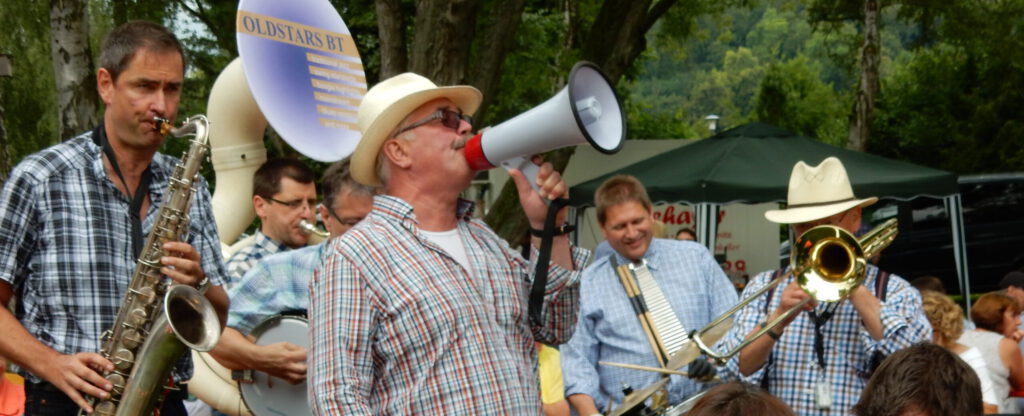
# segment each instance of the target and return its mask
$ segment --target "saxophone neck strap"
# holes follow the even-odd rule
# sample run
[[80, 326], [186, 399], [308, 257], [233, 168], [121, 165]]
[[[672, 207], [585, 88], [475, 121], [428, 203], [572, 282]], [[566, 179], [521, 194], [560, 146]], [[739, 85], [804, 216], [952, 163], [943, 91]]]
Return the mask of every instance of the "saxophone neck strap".
[[142, 173], [139, 183], [134, 192], [130, 190], [122, 173], [115, 153], [107, 137], [103, 123], [100, 123], [93, 132], [93, 141], [102, 148], [103, 153], [107, 158], [118, 178], [121, 182], [130, 201], [129, 208], [129, 216], [131, 223], [132, 248], [133, 254], [136, 260], [141, 253], [143, 243], [142, 220], [140, 212], [152, 180], [151, 166], [147, 167]]

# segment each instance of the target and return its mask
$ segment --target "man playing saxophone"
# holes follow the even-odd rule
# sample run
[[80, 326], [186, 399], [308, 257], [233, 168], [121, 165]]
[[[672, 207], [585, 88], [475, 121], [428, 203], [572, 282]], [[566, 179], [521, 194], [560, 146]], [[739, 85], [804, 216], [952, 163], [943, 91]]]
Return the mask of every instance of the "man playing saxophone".
[[[0, 354], [17, 364], [26, 379], [26, 414], [41, 415], [75, 414], [79, 408], [92, 412], [89, 397], [106, 398], [112, 386], [102, 375], [114, 369], [112, 363], [99, 354], [102, 333], [112, 327], [146, 236], [152, 227], [177, 160], [157, 152], [165, 139], [155, 118], [175, 119], [186, 65], [180, 43], [168, 29], [150, 22], [133, 21], [114, 29], [103, 42], [97, 79], [98, 89], [105, 105], [102, 123], [95, 129], [25, 158], [14, 170], [0, 193], [0, 252], [7, 254], [0, 261], [0, 300], [5, 305], [17, 294], [14, 313], [0, 307]], [[224, 323], [228, 300], [221, 286], [225, 273], [206, 184], [199, 180], [189, 212], [190, 222], [185, 240], [164, 242], [161, 273], [177, 283], [196, 287], [206, 278], [212, 286], [205, 293]], [[167, 394], [161, 415], [185, 415], [180, 391]], [[192, 371], [187, 353], [172, 372], [175, 381], [188, 380]]]

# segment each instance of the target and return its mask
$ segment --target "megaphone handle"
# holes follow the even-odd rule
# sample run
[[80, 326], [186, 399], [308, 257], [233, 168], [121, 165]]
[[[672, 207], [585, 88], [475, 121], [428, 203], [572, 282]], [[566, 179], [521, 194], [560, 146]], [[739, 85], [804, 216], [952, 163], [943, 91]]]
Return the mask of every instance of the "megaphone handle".
[[[507, 170], [512, 169], [518, 169], [523, 173], [528, 182], [535, 192], [540, 192], [539, 186], [537, 184], [537, 177], [539, 173], [539, 166], [533, 163], [529, 157], [525, 156], [518, 156], [511, 159], [501, 162], [500, 165]], [[546, 198], [544, 201], [550, 203]]]

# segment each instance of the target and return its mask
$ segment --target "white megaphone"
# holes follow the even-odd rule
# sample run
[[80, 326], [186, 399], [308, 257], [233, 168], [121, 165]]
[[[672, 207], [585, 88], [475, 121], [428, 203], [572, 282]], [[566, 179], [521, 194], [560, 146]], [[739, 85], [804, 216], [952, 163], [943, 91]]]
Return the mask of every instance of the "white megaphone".
[[595, 64], [588, 62], [578, 62], [570, 73], [567, 86], [557, 94], [540, 105], [496, 126], [486, 129], [465, 142], [464, 155], [472, 168], [476, 170], [485, 170], [500, 166], [519, 169], [530, 178], [536, 177], [537, 167], [529, 160], [529, 156], [560, 148], [588, 142], [597, 150], [608, 155], [620, 151], [625, 138], [625, 118], [619, 101], [608, 80]]

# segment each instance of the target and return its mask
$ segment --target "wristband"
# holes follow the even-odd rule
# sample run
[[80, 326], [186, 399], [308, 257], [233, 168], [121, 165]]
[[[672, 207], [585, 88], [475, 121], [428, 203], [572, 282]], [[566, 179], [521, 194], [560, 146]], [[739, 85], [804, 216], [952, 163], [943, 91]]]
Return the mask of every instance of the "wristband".
[[[781, 333], [777, 332], [774, 331], [774, 327], [766, 331], [767, 335], [774, 340], [777, 341], [781, 338]], [[759, 325], [760, 327], [765, 328], [767, 325], [767, 323], [762, 321]]]
[[[574, 225], [564, 224], [563, 225], [555, 227], [553, 231], [552, 236], [558, 236], [567, 234], [575, 230], [576, 228]], [[544, 232], [541, 230], [530, 228], [529, 231], [531, 235], [538, 237], [544, 237]]]

